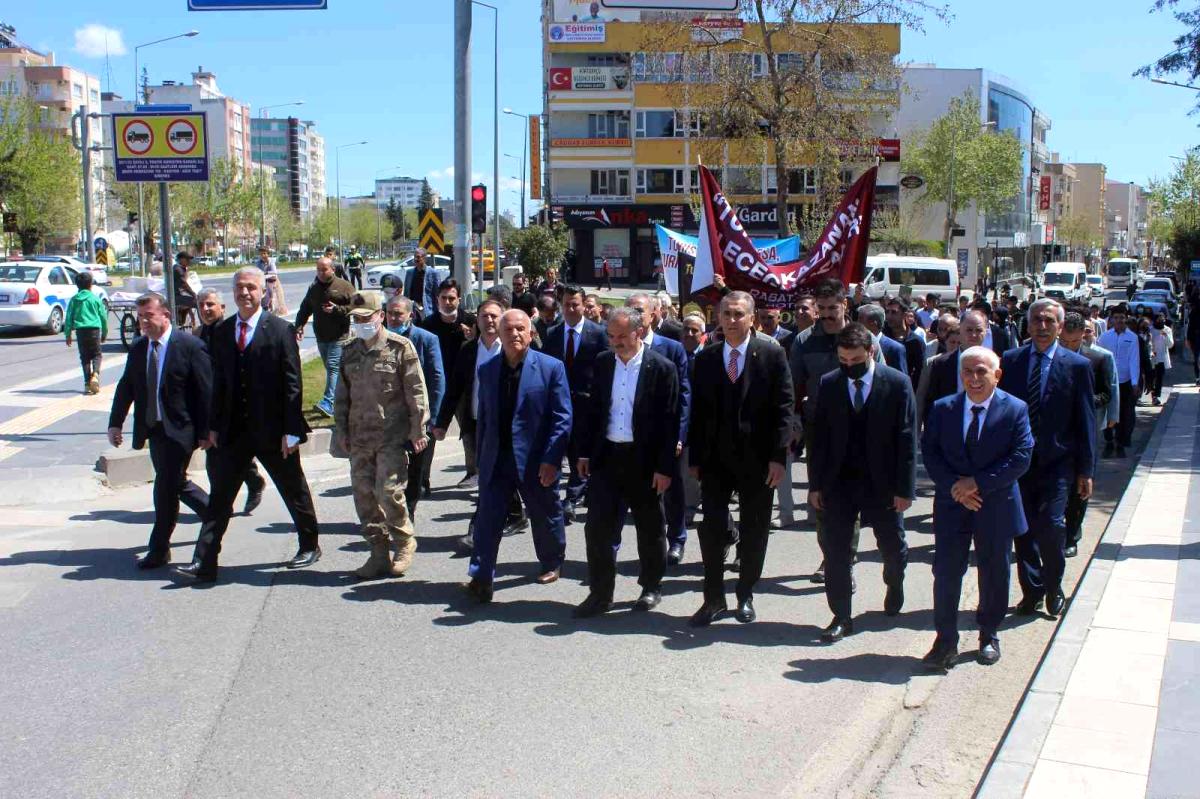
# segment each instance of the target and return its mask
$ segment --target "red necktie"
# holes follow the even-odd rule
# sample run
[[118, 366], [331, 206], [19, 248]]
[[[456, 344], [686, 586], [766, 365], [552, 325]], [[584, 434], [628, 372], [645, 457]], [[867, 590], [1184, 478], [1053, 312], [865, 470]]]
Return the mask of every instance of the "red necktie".
[[239, 320], [239, 333], [237, 343], [239, 352], [244, 352], [246, 345], [246, 337], [248, 329], [248, 324], [244, 321]]
[[739, 351], [735, 349], [731, 349], [730, 355], [727, 367], [727, 374], [731, 382], [736, 382], [738, 375], [738, 363]]

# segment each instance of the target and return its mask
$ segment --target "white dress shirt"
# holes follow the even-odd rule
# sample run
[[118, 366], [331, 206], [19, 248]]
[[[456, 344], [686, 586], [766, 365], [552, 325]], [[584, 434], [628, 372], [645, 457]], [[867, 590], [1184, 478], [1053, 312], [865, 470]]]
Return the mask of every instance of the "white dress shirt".
[[642, 365], [645, 346], [641, 345], [628, 363], [624, 363], [618, 355], [615, 360], [611, 391], [610, 406], [606, 436], [609, 441], [616, 443], [630, 443], [634, 442], [633, 427], [633, 414], [639, 375]]
[[239, 313], [235, 327], [234, 334], [235, 346], [238, 341], [241, 334], [241, 326], [244, 324], [248, 326], [245, 337], [245, 346], [249, 347], [263, 312], [260, 306], [248, 320], [243, 321]]
[[[875, 368], [875, 364], [873, 360], [868, 358], [867, 362], [868, 366], [867, 372], [859, 379], [862, 383], [862, 390], [864, 407], [869, 397], [872, 387]], [[853, 379], [846, 377], [851, 406], [853, 408], [857, 388]]]
[[652, 329], [648, 329], [643, 339], [643, 343], [646, 348], [651, 348], [654, 340], [655, 334]]
[[994, 391], [986, 400], [977, 403], [972, 401], [964, 392], [964, 402], [962, 436], [965, 443], [973, 417], [972, 408], [982, 406], [984, 410], [979, 415], [979, 429], [981, 437], [990, 404], [995, 395]]
[[[168, 324], [167, 329], [160, 338], [150, 340], [158, 343], [157, 354], [157, 381], [155, 385], [147, 387], [152, 393], [158, 408], [157, 416], [160, 421], [164, 418], [161, 397], [161, 386], [163, 371], [170, 337], [174, 327]], [[154, 356], [154, 349], [148, 341], [147, 356], [147, 376], [149, 373], [149, 359]]]
[[569, 353], [572, 357], [577, 354], [583, 332], [585, 319], [581, 317], [580, 321], [575, 326], [569, 325], [564, 319], [563, 342], [563, 352], [565, 357], [568, 352], [568, 348], [570, 343], [570, 331], [575, 330], [575, 342], [574, 349]]
[[749, 341], [749, 335], [741, 344], [736, 347], [731, 347], [727, 340], [723, 345], [723, 365], [724, 371], [728, 372], [728, 366], [730, 359], [730, 353], [734, 350], [738, 350], [737, 371], [737, 378], [740, 378], [744, 371]]
[[1113, 329], [1106, 331], [1099, 340], [1099, 345], [1113, 353], [1116, 362], [1118, 382], [1137, 384], [1140, 378], [1140, 343], [1136, 334], [1127, 328], [1122, 334]]
[[486, 346], [480, 337], [475, 360], [475, 379], [472, 386], [471, 414], [474, 419], [478, 419], [479, 397], [479, 386], [478, 373], [481, 366], [500, 354], [501, 350], [501, 343], [498, 336], [491, 347]]

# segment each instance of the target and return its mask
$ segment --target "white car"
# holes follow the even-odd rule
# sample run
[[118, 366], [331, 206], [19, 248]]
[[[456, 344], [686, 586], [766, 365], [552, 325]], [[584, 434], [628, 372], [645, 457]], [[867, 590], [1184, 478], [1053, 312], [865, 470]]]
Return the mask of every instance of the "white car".
[[85, 262], [73, 256], [65, 255], [34, 255], [28, 257], [24, 260], [42, 263], [50, 263], [65, 264], [77, 272], [85, 270], [92, 272], [94, 285], [111, 285], [105, 266]]
[[[74, 281], [80, 270], [64, 264], [25, 260], [21, 261], [0, 263], [0, 324], [5, 325], [40, 327], [53, 334], [62, 332], [68, 301], [78, 292]], [[104, 289], [94, 285], [91, 290], [108, 306], [108, 296]]]
[[[398, 263], [392, 264], [385, 264], [373, 267], [367, 271], [365, 287], [379, 290], [382, 277], [386, 274], [392, 274], [402, 279], [412, 265], [412, 256]], [[426, 256], [426, 266], [449, 272], [453, 263], [449, 257], [441, 255]]]
[[1101, 275], [1088, 274], [1086, 278], [1087, 285], [1091, 292], [1091, 297], [1103, 297], [1105, 289], [1104, 281], [1104, 277]]

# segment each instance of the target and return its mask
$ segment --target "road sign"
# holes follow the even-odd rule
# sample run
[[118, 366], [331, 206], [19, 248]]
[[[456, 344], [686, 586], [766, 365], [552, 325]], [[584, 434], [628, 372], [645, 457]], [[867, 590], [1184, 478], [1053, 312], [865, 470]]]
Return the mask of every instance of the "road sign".
[[152, 112], [116, 113], [112, 115], [115, 162], [115, 177], [118, 182], [159, 182], [208, 181], [207, 139], [204, 112], [162, 111], [158, 109]]
[[323, 10], [327, 8], [327, 0], [188, 0], [188, 10], [193, 11], [228, 11], [251, 10]]
[[442, 254], [445, 250], [445, 228], [441, 209], [432, 209], [426, 211], [419, 221], [418, 230], [419, 246], [425, 249], [429, 254]]

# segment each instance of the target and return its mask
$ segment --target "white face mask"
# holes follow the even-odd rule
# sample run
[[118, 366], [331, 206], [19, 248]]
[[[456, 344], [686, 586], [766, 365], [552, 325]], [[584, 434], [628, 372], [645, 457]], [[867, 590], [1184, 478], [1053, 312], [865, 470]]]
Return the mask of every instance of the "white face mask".
[[379, 322], [367, 322], [365, 323], [352, 323], [351, 327], [356, 337], [365, 340], [370, 340], [376, 335], [379, 329]]

